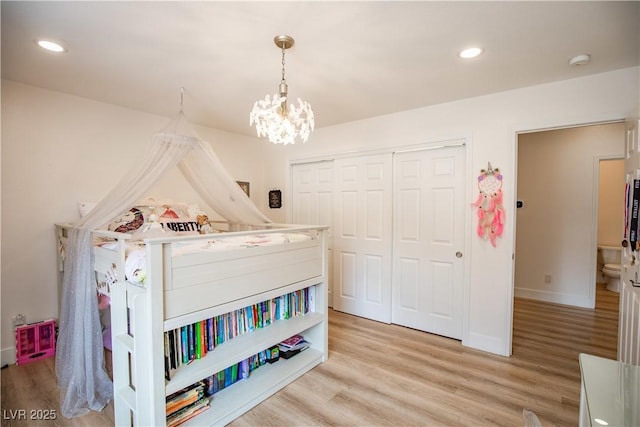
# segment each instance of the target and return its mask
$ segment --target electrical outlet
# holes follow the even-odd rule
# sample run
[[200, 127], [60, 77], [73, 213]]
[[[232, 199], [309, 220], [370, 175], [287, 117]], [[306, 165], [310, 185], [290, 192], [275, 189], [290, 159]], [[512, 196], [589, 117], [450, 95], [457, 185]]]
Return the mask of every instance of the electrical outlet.
[[551, 275], [545, 275], [544, 278], [544, 282], [547, 283], [551, 283], [551, 279], [552, 279]]
[[21, 326], [26, 324], [26, 316], [22, 314], [17, 314], [17, 315], [11, 318], [13, 328], [15, 329], [16, 327]]

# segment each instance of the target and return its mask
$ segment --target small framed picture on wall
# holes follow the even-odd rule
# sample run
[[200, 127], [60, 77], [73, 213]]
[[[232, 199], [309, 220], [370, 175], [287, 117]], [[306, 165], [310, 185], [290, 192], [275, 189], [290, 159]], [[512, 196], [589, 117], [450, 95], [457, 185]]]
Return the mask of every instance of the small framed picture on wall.
[[270, 191], [269, 192], [269, 207], [273, 209], [276, 208], [281, 208], [282, 204], [281, 190], [272, 190]]
[[250, 183], [248, 182], [240, 181], [236, 181], [237, 183], [240, 187], [246, 194], [248, 196], [250, 196]]

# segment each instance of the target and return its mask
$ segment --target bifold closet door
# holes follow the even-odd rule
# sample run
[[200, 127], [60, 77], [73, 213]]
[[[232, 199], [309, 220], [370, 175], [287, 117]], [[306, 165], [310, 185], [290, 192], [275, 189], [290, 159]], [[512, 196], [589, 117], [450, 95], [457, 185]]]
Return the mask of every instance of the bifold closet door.
[[392, 322], [401, 325], [461, 340], [462, 335], [464, 276], [464, 231], [465, 211], [470, 205], [465, 198], [465, 146], [455, 146], [394, 154], [394, 173], [393, 196], [394, 210], [393, 231], [394, 235], [393, 264]]
[[333, 303], [336, 310], [388, 323], [391, 321], [391, 265], [392, 223], [391, 219], [392, 207], [392, 153], [340, 159], [334, 160], [334, 231], [333, 235], [334, 271], [334, 283]]
[[333, 275], [332, 264], [332, 241], [333, 193], [333, 161], [322, 161], [292, 165], [291, 173], [292, 181], [292, 218], [291, 223], [295, 224], [318, 225], [328, 225], [329, 229], [326, 235], [328, 251], [327, 257], [328, 269], [327, 287], [328, 291], [328, 306], [333, 307], [332, 279]]

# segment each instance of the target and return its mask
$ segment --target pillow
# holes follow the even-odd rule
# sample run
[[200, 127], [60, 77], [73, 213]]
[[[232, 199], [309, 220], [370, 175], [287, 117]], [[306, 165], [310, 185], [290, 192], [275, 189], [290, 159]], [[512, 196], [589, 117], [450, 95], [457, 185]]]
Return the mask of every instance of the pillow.
[[[123, 214], [111, 221], [106, 227], [107, 230], [125, 233], [134, 233], [139, 234], [151, 230], [157, 230], [157, 223], [163, 230], [183, 234], [199, 234], [200, 226], [195, 217], [190, 216], [189, 207], [184, 204], [164, 204], [162, 205], [141, 205], [135, 206]], [[145, 236], [140, 235], [135, 237], [143, 238]]]
[[123, 233], [130, 233], [138, 230], [144, 225], [145, 219], [145, 214], [141, 209], [134, 207], [123, 214], [113, 219], [107, 226], [107, 230]]

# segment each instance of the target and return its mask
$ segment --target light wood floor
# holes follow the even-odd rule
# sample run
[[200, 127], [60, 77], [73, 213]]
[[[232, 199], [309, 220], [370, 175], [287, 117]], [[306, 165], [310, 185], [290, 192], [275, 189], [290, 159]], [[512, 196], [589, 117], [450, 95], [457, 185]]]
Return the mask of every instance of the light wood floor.
[[[337, 425], [368, 426], [424, 425], [433, 426], [522, 426], [522, 408], [533, 409], [545, 426], [577, 426], [580, 382], [578, 355], [583, 352], [610, 358], [616, 358], [618, 294], [608, 292], [599, 284], [596, 310], [582, 309], [516, 298], [514, 305], [513, 355], [509, 357], [498, 356], [464, 347], [457, 341], [394, 325], [388, 325], [332, 311], [329, 317], [329, 360], [305, 375], [233, 422], [232, 426]], [[53, 358], [20, 367], [14, 365], [2, 370], [2, 411], [58, 408], [59, 394], [55, 381]], [[50, 425], [99, 426], [113, 425], [113, 408], [110, 404], [104, 411], [69, 420], [59, 416], [55, 422], [11, 422], [3, 415], [2, 426]]]

